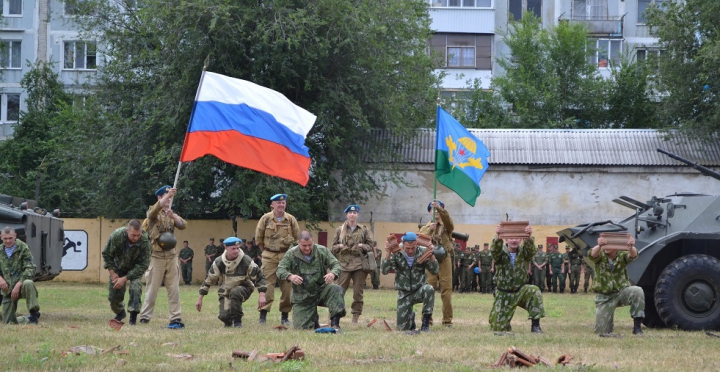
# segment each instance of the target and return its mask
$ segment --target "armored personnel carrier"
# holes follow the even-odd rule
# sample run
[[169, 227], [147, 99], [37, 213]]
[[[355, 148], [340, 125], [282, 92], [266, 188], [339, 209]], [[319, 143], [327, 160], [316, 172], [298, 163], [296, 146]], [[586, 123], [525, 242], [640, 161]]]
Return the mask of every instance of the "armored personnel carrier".
[[35, 261], [36, 269], [34, 281], [44, 281], [54, 279], [61, 271], [61, 264], [63, 253], [64, 238], [63, 221], [59, 217], [58, 209], [51, 213], [37, 206], [35, 201], [0, 194], [0, 229], [9, 226], [15, 229], [17, 238], [28, 244]]
[[[639, 255], [628, 267], [628, 274], [631, 282], [641, 287], [645, 294], [645, 325], [651, 327], [669, 327], [687, 330], [720, 330], [720, 196], [695, 193], [676, 193], [663, 197], [652, 196], [648, 201], [639, 201], [626, 196], [621, 196], [613, 201], [632, 210], [633, 214], [621, 222], [603, 221], [579, 225], [557, 232], [561, 242], [565, 242], [572, 248], [578, 248], [586, 258], [589, 250], [596, 245], [599, 234], [603, 232], [627, 232], [634, 236]], [[720, 180], [720, 173], [658, 148], [658, 151], [693, 167], [706, 175]]]

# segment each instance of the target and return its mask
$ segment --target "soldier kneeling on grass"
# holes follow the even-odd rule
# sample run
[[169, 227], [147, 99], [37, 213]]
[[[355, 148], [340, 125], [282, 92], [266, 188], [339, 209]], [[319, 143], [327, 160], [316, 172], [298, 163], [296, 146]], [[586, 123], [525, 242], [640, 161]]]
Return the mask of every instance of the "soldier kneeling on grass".
[[242, 240], [235, 237], [229, 237], [223, 241], [225, 250], [223, 254], [214, 260], [199, 291], [199, 297], [196, 303], [196, 310], [201, 311], [203, 298], [208, 292], [211, 285], [221, 283], [218, 293], [219, 297], [219, 313], [218, 318], [228, 327], [242, 328], [242, 320], [243, 314], [242, 303], [247, 301], [256, 287], [259, 293], [258, 307], [264, 306], [266, 302], [265, 296], [267, 289], [266, 281], [261, 270], [251, 257], [245, 254], [240, 247]]
[[[0, 252], [0, 292], [2, 296], [2, 318], [4, 324], [37, 324], [40, 316], [37, 290], [32, 279], [35, 273], [35, 264], [28, 245], [20, 240], [16, 239], [17, 235], [12, 227], [6, 226], [1, 231], [0, 235], [3, 245], [3, 252]], [[16, 317], [16, 312], [19, 299], [25, 299], [29, 315], [27, 316]]]
[[644, 317], [645, 299], [642, 288], [630, 284], [627, 272], [627, 265], [638, 257], [638, 252], [634, 245], [634, 238], [628, 237], [628, 251], [621, 251], [602, 248], [607, 244], [606, 238], [599, 238], [598, 243], [590, 252], [589, 258], [595, 265], [596, 274], [593, 289], [596, 294], [595, 300], [596, 310], [596, 322], [594, 332], [603, 336], [617, 336], [612, 333], [614, 329], [614, 312], [617, 307], [630, 305], [630, 314], [634, 321], [633, 334], [642, 335], [641, 323]]
[[417, 303], [422, 303], [422, 320], [421, 331], [428, 332], [434, 306], [434, 288], [428, 284], [426, 270], [433, 275], [438, 275], [439, 265], [433, 254], [421, 264], [417, 262], [427, 249], [434, 249], [432, 243], [427, 247], [417, 247], [417, 234], [408, 231], [402, 238], [402, 246], [400, 251], [393, 254], [390, 249], [390, 243], [386, 241], [386, 255], [381, 264], [382, 275], [386, 275], [392, 270], [396, 270], [395, 283], [395, 288], [398, 292], [397, 303], [397, 329], [401, 331], [410, 330], [415, 330], [415, 314], [412, 306]]

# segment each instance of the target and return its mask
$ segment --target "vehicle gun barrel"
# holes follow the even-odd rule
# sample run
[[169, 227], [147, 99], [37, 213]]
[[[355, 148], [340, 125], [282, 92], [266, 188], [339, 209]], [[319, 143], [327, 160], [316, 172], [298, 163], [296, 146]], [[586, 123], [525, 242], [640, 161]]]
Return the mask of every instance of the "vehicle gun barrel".
[[680, 156], [659, 148], [658, 147], [657, 151], [666, 155], [674, 159], [684, 163], [696, 169], [705, 175], [720, 180], [720, 173], [714, 171], [708, 168], [691, 161]]

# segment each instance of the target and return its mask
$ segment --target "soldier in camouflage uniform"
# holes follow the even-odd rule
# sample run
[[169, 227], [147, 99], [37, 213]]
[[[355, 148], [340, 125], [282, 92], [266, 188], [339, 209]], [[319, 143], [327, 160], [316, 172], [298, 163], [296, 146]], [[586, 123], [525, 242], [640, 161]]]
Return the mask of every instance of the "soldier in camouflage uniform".
[[371, 282], [374, 290], [379, 289], [380, 281], [380, 268], [382, 256], [381, 252], [377, 248], [377, 242], [373, 240], [373, 253], [376, 263], [376, 270], [372, 272]]
[[591, 277], [594, 285], [594, 279], [595, 273], [594, 269], [591, 264], [588, 263], [583, 260], [582, 264], [584, 272], [584, 293], [587, 293], [589, 287]]
[[[428, 213], [434, 213], [434, 221], [427, 222], [419, 231], [419, 233], [426, 234], [431, 236], [433, 246], [441, 246], [445, 249], [447, 254], [445, 258], [438, 263], [438, 273], [427, 272], [426, 274], [428, 283], [434, 288], [439, 290], [442, 303], [442, 324], [446, 326], [451, 326], [453, 318], [452, 293], [452, 272], [453, 258], [455, 254], [454, 249], [454, 239], [451, 237], [454, 230], [454, 223], [443, 202], [438, 200], [434, 200], [428, 204], [427, 209]], [[432, 316], [429, 323], [432, 325]]]
[[119, 321], [125, 318], [126, 314], [123, 303], [126, 290], [129, 286], [129, 297], [127, 310], [130, 314], [129, 324], [136, 325], [137, 316], [141, 309], [142, 288], [141, 279], [143, 273], [149, 268], [151, 247], [149, 234], [143, 231], [139, 220], [134, 219], [129, 221], [127, 226], [116, 229], [110, 236], [102, 253], [104, 268], [109, 271], [108, 294], [111, 310], [116, 314], [115, 319]]
[[[524, 240], [513, 238], [508, 239], [506, 244], [496, 236], [492, 243], [491, 251], [495, 264], [495, 273], [496, 287], [494, 303], [489, 316], [489, 322], [492, 330], [498, 332], [511, 332], [511, 327], [510, 323], [515, 311], [518, 306], [528, 311], [531, 322], [531, 333], [542, 333], [540, 326], [540, 318], [545, 317], [542, 295], [537, 286], [526, 284], [527, 278], [528, 265], [532, 262], [535, 254], [535, 246], [533, 237]], [[502, 234], [503, 229], [501, 225], [497, 225], [496, 231], [498, 235]], [[532, 235], [532, 228], [528, 225], [525, 232]]]
[[181, 269], [183, 280], [186, 285], [190, 285], [192, 280], [192, 263], [194, 256], [194, 251], [188, 245], [188, 241], [183, 241], [183, 248], [179, 254], [179, 258], [181, 265]]
[[471, 251], [465, 253], [460, 261], [460, 269], [462, 270], [461, 277], [461, 293], [466, 292], [470, 292], [472, 284], [472, 277], [474, 274], [474, 267], [476, 263], [475, 254]]
[[637, 258], [638, 253], [634, 245], [634, 240], [631, 236], [628, 243], [629, 251], [608, 250], [602, 249], [607, 243], [606, 238], [598, 238], [598, 244], [590, 251], [589, 258], [595, 265], [596, 271], [596, 278], [593, 288], [596, 294], [595, 300], [596, 310], [596, 322], [594, 332], [598, 334], [612, 334], [614, 327], [614, 312], [617, 307], [630, 306], [630, 314], [634, 321], [633, 334], [642, 335], [641, 323], [645, 315], [645, 298], [642, 288], [630, 284], [626, 269], [628, 264]]
[[480, 281], [480, 293], [492, 293], [492, 277], [494, 270], [494, 265], [491, 252], [489, 250], [489, 243], [484, 243], [483, 250], [479, 254], [478, 265], [479, 269]]
[[[295, 217], [285, 211], [288, 196], [284, 194], [277, 194], [270, 198], [272, 211], [262, 216], [258, 222], [255, 233], [255, 238], [262, 252], [262, 270], [267, 282], [269, 290], [266, 295], [267, 301], [266, 305], [260, 308], [260, 316], [259, 323], [264, 325], [268, 312], [271, 308], [274, 301], [275, 285], [278, 281], [276, 273], [279, 264], [294, 241], [298, 240], [299, 226]], [[282, 280], [279, 284], [281, 294], [279, 307], [281, 314], [281, 324], [290, 325], [288, 314], [292, 309], [291, 296], [293, 287], [290, 282]]]
[[464, 258], [466, 254], [465, 250], [458, 247], [455, 252], [455, 256], [453, 258], [453, 282], [454, 288], [462, 293], [464, 290], [462, 286], [462, 273], [463, 271], [461, 267], [461, 263]]
[[208, 294], [210, 286], [221, 283], [218, 293], [219, 297], [219, 313], [218, 318], [228, 327], [242, 328], [242, 315], [243, 317], [242, 303], [248, 300], [255, 288], [259, 291], [258, 307], [265, 306], [267, 286], [261, 270], [248, 255], [243, 252], [240, 247], [242, 240], [235, 237], [231, 237], [224, 240], [225, 249], [223, 254], [215, 260], [199, 291], [199, 297], [196, 303], [196, 309], [201, 312], [203, 297]]
[[[576, 294], [579, 286], [581, 267], [583, 258], [577, 249], [573, 249], [567, 253], [569, 260], [570, 265], [568, 274], [570, 283], [569, 283], [571, 294]], [[566, 250], [570, 249], [566, 245]]]
[[[479, 245], [475, 245], [472, 249], [472, 255], [473, 263], [469, 274], [471, 278], [471, 292], [475, 292], [478, 291], [479, 277], [478, 279], [479, 271]], [[477, 272], [476, 274], [476, 268], [478, 268]]]
[[262, 264], [262, 252], [259, 247], [255, 242], [254, 238], [246, 242], [248, 251], [248, 253], [247, 253], [260, 268]]
[[204, 251], [205, 257], [206, 258], [205, 262], [206, 276], [215, 259], [217, 257], [216, 252], [217, 250], [215, 245], [214, 244], [214, 238], [210, 238], [209, 240], [209, 244], [205, 247]]
[[414, 232], [406, 232], [402, 238], [401, 251], [391, 255], [389, 248], [389, 243], [386, 242], [386, 255], [381, 264], [383, 274], [387, 275], [391, 270], [395, 269], [395, 288], [398, 292], [397, 303], [397, 321], [396, 325], [398, 330], [402, 331], [409, 330], [415, 330], [415, 314], [412, 306], [417, 303], [422, 303], [422, 320], [421, 331], [428, 332], [434, 306], [434, 288], [427, 281], [426, 270], [433, 275], [437, 275], [439, 271], [438, 263], [433, 255], [427, 260], [422, 263], [416, 262], [427, 249], [434, 249], [432, 242], [429, 247], [419, 247], [416, 242], [417, 236]]
[[140, 315], [140, 323], [148, 323], [153, 315], [157, 293], [163, 282], [168, 294], [169, 321], [168, 328], [173, 329], [183, 329], [184, 325], [181, 320], [181, 307], [179, 299], [179, 288], [180, 274], [176, 248], [165, 250], [159, 244], [158, 239], [163, 232], [174, 233], [175, 229], [183, 230], [187, 228], [187, 222], [169, 208], [172, 200], [178, 190], [166, 185], [155, 191], [158, 201], [148, 209], [146, 218], [143, 222], [143, 230], [150, 234], [151, 252], [150, 264], [145, 274], [146, 284], [146, 295]]
[[548, 263], [548, 259], [547, 255], [543, 251], [543, 245], [538, 245], [537, 252], [534, 257], [532, 265], [534, 283], [543, 293], [546, 279], [545, 277], [546, 271], [546, 267]]
[[293, 246], [284, 256], [277, 267], [277, 276], [280, 281], [292, 283], [293, 327], [297, 329], [313, 329], [319, 327], [318, 321], [317, 306], [323, 306], [328, 308], [332, 327], [340, 329], [340, 319], [346, 315], [343, 288], [332, 282], [340, 276], [341, 266], [339, 262], [326, 247], [313, 243], [313, 238], [310, 232], [304, 231], [299, 234], [298, 246]]
[[[3, 250], [0, 254], [0, 293], [2, 293], [2, 316], [4, 324], [37, 324], [40, 316], [38, 298], [38, 293], [33, 281], [36, 267], [28, 245], [20, 240], [16, 239], [17, 235], [12, 227], [6, 226], [1, 230], [0, 237], [3, 243]], [[19, 299], [25, 299], [26, 305], [29, 312], [28, 316], [15, 317]]]
[[552, 244], [548, 244], [546, 250], [546, 254], [547, 264], [545, 268], [546, 268], [546, 287], [548, 292], [552, 292], [552, 275], [550, 272], [551, 265], [550, 264], [550, 257], [554, 250]]
[[337, 228], [332, 243], [332, 252], [341, 264], [341, 272], [337, 284], [343, 288], [343, 293], [345, 293], [349, 287], [351, 280], [353, 283], [353, 302], [351, 306], [351, 311], [353, 315], [352, 323], [357, 324], [363, 309], [364, 288], [368, 273], [363, 270], [362, 262], [365, 258], [369, 254], [374, 261], [373, 242], [373, 236], [369, 229], [365, 226], [357, 223], [357, 219], [360, 209], [358, 205], [353, 204], [348, 206], [345, 210], [347, 221]]
[[558, 246], [553, 246], [553, 252], [549, 255], [548, 259], [550, 268], [550, 274], [552, 278], [552, 292], [557, 294], [558, 290], [558, 281], [559, 285], [560, 293], [564, 293], [565, 284], [565, 272], [564, 265], [565, 259], [563, 254], [558, 251]]

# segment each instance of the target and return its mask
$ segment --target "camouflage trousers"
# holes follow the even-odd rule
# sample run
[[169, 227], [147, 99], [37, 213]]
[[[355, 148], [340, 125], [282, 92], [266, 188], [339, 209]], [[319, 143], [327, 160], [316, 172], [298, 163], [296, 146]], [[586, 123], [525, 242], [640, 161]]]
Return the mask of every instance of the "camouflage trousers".
[[434, 290], [432, 286], [428, 284], [426, 284], [414, 291], [398, 291], [397, 304], [397, 330], [401, 331], [410, 330], [413, 319], [413, 304], [422, 303], [422, 314], [432, 314], [434, 306]]
[[127, 308], [128, 312], [141, 312], [142, 284], [140, 279], [128, 281], [121, 289], [114, 289], [111, 281], [109, 280], [108, 285], [109, 289], [108, 298], [111, 309], [116, 315], [124, 310], [124, 299], [126, 290], [129, 286], [129, 296]]
[[571, 290], [577, 290], [579, 286], [580, 276], [580, 267], [576, 268], [574, 267], [570, 270], [572, 270], [569, 274], [569, 285]]
[[296, 302], [292, 303], [292, 317], [293, 327], [297, 329], [315, 329], [316, 322], [318, 319], [317, 306], [328, 307], [330, 319], [336, 316], [344, 317], [346, 314], [344, 299], [344, 291], [339, 285], [331, 283], [324, 285], [318, 294], [308, 300], [298, 303]]
[[566, 284], [566, 274], [561, 272], [560, 270], [555, 270], [553, 267], [552, 282], [552, 288], [553, 292], [558, 292], [558, 288], [560, 291], [564, 291]]
[[23, 280], [20, 290], [20, 295], [18, 300], [13, 301], [11, 298], [11, 293], [9, 293], [2, 298], [2, 316], [4, 324], [24, 324], [29, 323], [26, 316], [16, 317], [17, 306], [20, 299], [25, 299], [28, 312], [39, 312], [38, 293], [32, 280]]
[[596, 309], [596, 322], [594, 332], [599, 334], [606, 333], [612, 333], [614, 329], [614, 312], [617, 307], [630, 306], [630, 314], [632, 318], [645, 318], [645, 299], [643, 289], [637, 286], [630, 286], [624, 288], [617, 292], [608, 294], [596, 293], [595, 301]]
[[492, 286], [492, 276], [491, 267], [489, 266], [482, 266], [481, 269], [482, 270], [479, 275], [480, 275], [480, 288], [481, 292], [485, 292], [490, 293]]
[[496, 289], [495, 294], [494, 303], [489, 316], [489, 321], [492, 331], [511, 331], [511, 327], [510, 323], [517, 307], [520, 307], [528, 311], [528, 319], [539, 319], [545, 316], [542, 296], [538, 287], [533, 285], [523, 285], [517, 293], [507, 293]]
[[470, 290], [472, 285], [472, 281], [475, 274], [473, 269], [468, 269], [467, 266], [461, 265], [460, 270], [462, 270], [461, 275], [460, 287], [466, 290]]
[[218, 319], [227, 325], [231, 325], [234, 320], [239, 320], [243, 317], [242, 303], [248, 300], [253, 292], [252, 288], [242, 286], [238, 286], [229, 290], [229, 296], [220, 296], [219, 301], [219, 312]]
[[185, 284], [190, 284], [192, 280], [192, 261], [187, 264], [181, 263], [181, 271], [183, 280]]
[[381, 267], [380, 269], [381, 263], [380, 261], [376, 261], [377, 265], [377, 266], [376, 270], [371, 273], [371, 284], [375, 287], [379, 287], [380, 283]]
[[545, 289], [546, 275], [546, 271], [543, 267], [543, 269], [538, 269], [534, 266], [532, 270], [533, 272], [533, 279], [534, 283], [533, 284], [538, 287], [542, 291], [546, 290]]
[[590, 280], [592, 277], [593, 284], [594, 282], [594, 269], [588, 266], [585, 267], [584, 280], [584, 291], [587, 291], [590, 287]]

